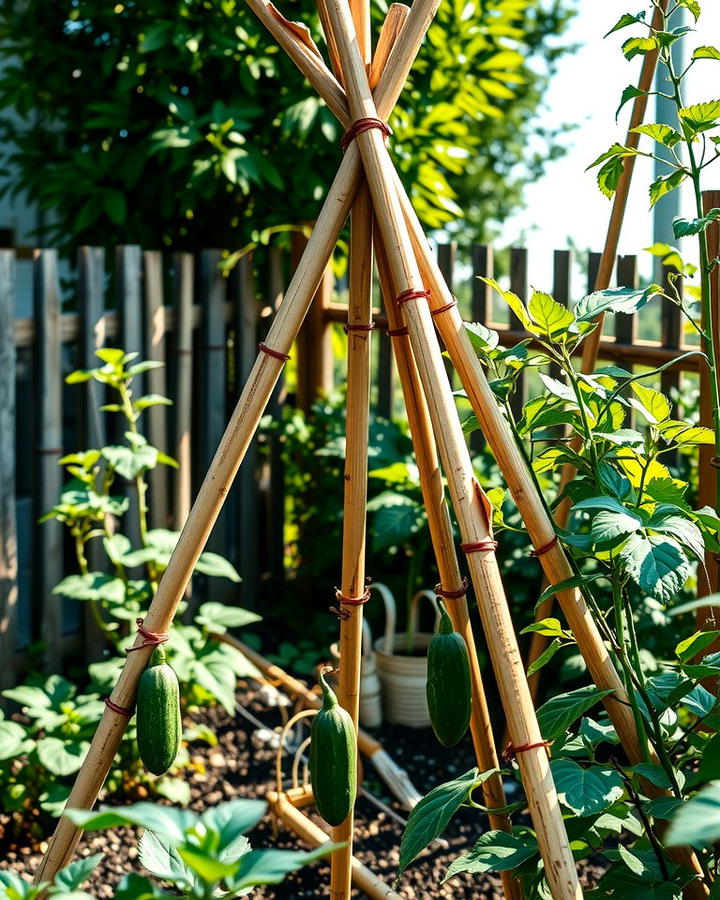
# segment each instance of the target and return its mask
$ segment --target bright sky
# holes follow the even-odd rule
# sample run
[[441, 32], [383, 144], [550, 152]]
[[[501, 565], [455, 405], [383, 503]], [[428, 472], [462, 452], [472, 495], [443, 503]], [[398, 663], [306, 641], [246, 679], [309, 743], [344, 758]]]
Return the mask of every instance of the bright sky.
[[[507, 222], [497, 246], [523, 245], [529, 246], [531, 281], [538, 287], [549, 288], [551, 251], [567, 247], [569, 235], [579, 247], [602, 250], [611, 204], [597, 189], [594, 170], [585, 173], [586, 166], [615, 141], [624, 143], [631, 104], [625, 106], [616, 125], [615, 114], [623, 88], [637, 83], [642, 59], [625, 60], [619, 48], [624, 39], [635, 33], [630, 27], [603, 40], [603, 36], [624, 12], [636, 12], [650, 6], [642, 0], [577, 0], [579, 11], [567, 34], [567, 41], [581, 45], [577, 53], [562, 59], [547, 96], [547, 109], [541, 118], [546, 122], [575, 122], [579, 127], [562, 139], [570, 149], [566, 157], [550, 165], [545, 176], [526, 190], [527, 208]], [[653, 161], [640, 159], [636, 166], [631, 195], [619, 251], [631, 254], [653, 243], [647, 189], [653, 178]], [[720, 97], [720, 61], [699, 61], [688, 76], [685, 99], [687, 105]], [[686, 54], [696, 46], [709, 44], [720, 46], [720, 1], [705, 0], [697, 33], [688, 35]], [[707, 170], [706, 188], [720, 187], [720, 162]], [[682, 215], [694, 215], [687, 194], [682, 199]], [[647, 121], [655, 121], [654, 98], [650, 98]], [[643, 136], [640, 149], [649, 149], [651, 141]], [[650, 255], [642, 254], [645, 270]], [[688, 16], [685, 23], [692, 24], [692, 17]]]

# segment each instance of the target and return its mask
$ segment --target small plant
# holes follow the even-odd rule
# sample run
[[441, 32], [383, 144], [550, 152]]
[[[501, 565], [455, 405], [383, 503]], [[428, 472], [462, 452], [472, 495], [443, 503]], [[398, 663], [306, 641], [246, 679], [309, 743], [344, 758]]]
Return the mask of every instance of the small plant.
[[[135, 641], [135, 621], [144, 615], [177, 542], [178, 532], [148, 528], [148, 496], [147, 473], [158, 465], [176, 466], [172, 459], [148, 443], [138, 427], [144, 410], [170, 401], [156, 394], [134, 397], [133, 380], [159, 363], [137, 361], [137, 355], [108, 347], [97, 352], [101, 367], [74, 372], [66, 380], [73, 385], [94, 379], [115, 395], [102, 409], [121, 418], [124, 443], [72, 453], [60, 460], [72, 480], [62, 490], [58, 503], [42, 519], [56, 519], [66, 526], [73, 540], [78, 572], [63, 579], [55, 588], [56, 595], [86, 602], [113, 655], [89, 667], [89, 684], [84, 694], [63, 677], [31, 675], [25, 684], [3, 692], [3, 696], [19, 704], [20, 712], [11, 719], [0, 720], [0, 760], [9, 762], [0, 770], [0, 794], [3, 808], [16, 814], [18, 827], [39, 809], [52, 814], [59, 813], [105, 708], [102, 698], [112, 691], [124, 662], [126, 649]], [[181, 685], [182, 708], [187, 712], [220, 702], [231, 715], [235, 712], [237, 678], [258, 674], [254, 666], [235, 648], [211, 639], [215, 636], [261, 619], [249, 610], [208, 601], [200, 605], [191, 626], [176, 622], [166, 652]], [[189, 763], [187, 748], [179, 745], [169, 777], [149, 781], [138, 755], [136, 723], [132, 718], [117, 761], [108, 778], [108, 789], [132, 793], [143, 783], [174, 802], [189, 802], [189, 784], [178, 776]], [[195, 571], [237, 582], [240, 578], [231, 564], [216, 553], [202, 553]], [[183, 735], [185, 742], [202, 740], [214, 744], [215, 736], [203, 726], [190, 726]], [[88, 560], [98, 558], [89, 548], [102, 547], [104, 560], [93, 570]], [[138, 498], [134, 508], [128, 503], [129, 484]], [[134, 545], [124, 530], [132, 534], [133, 526], [140, 544]], [[152, 752], [148, 758], [152, 766], [157, 760]]]
[[327, 844], [310, 853], [277, 849], [253, 850], [245, 834], [260, 821], [266, 810], [266, 803], [255, 800], [239, 799], [221, 804], [198, 815], [190, 810], [140, 803], [120, 809], [102, 808], [98, 811], [70, 810], [65, 814], [82, 830], [91, 831], [123, 826], [137, 826], [145, 829], [139, 843], [139, 859], [144, 868], [159, 880], [173, 885], [172, 892], [160, 890], [149, 878], [136, 874], [127, 874], [118, 887], [115, 897], [124, 899], [181, 896], [201, 900], [219, 896], [225, 900], [250, 894], [254, 886], [280, 883], [288, 874], [332, 852], [342, 845]]
[[[567, 530], [556, 529], [576, 569], [571, 579], [547, 589], [539, 603], [563, 588], [580, 588], [622, 678], [645, 757], [630, 765], [607, 713], [594, 711], [609, 692], [585, 685], [551, 698], [537, 712], [542, 737], [553, 745], [551, 768], [575, 858], [602, 858], [605, 870], [592, 897], [681, 897], [684, 886], [697, 879], [709, 889], [718, 872], [718, 856], [711, 848], [720, 835], [720, 796], [715, 783], [720, 777], [720, 703], [717, 696], [720, 656], [715, 650], [720, 631], [692, 631], [669, 648], [655, 643], [653, 654], [641, 642], [641, 626], [666, 624], [719, 598], [690, 599], [707, 552], [719, 551], [720, 516], [713, 507], [693, 508], [688, 482], [668, 467], [667, 459], [687, 456], [708, 443], [720, 457], [720, 410], [710, 277], [720, 261], [708, 257], [706, 231], [720, 213], [701, 209], [701, 173], [720, 156], [720, 100], [684, 106], [683, 83], [687, 73], [674, 70], [671, 46], [693, 28], [673, 25], [674, 14], [685, 7], [697, 22], [701, 6], [694, 0], [671, 3], [659, 29], [652, 28], [645, 13], [622, 16], [610, 33], [637, 25], [644, 34], [627, 39], [622, 46], [627, 59], [656, 50], [669, 78], [667, 98], [676, 102], [677, 122], [645, 124], [637, 129], [670, 151], [669, 171], [650, 186], [651, 204], [688, 179], [693, 185], [697, 218], [675, 220], [675, 235], [698, 238], [700, 267], [688, 266], [675, 248], [653, 247], [687, 279], [698, 273], [700, 284], [680, 292], [671, 276], [669, 291], [654, 284], [642, 289], [613, 289], [591, 293], [569, 310], [542, 291], [534, 290], [527, 305], [492, 279], [485, 280], [501, 296], [534, 340], [501, 350], [497, 334], [476, 323], [466, 328], [523, 453], [537, 476], [559, 478], [560, 468], [569, 463], [577, 473], [557, 500], [571, 500], [573, 513]], [[660, 299], [678, 305], [691, 330], [703, 340], [702, 349], [689, 351], [709, 373], [714, 430], [674, 417], [671, 401], [652, 386], [672, 363], [634, 374], [614, 365], [586, 374], [577, 370], [575, 353], [603, 313], [632, 313]], [[453, 862], [445, 875], [514, 870], [527, 898], [549, 897], [533, 830], [516, 824], [511, 832], [485, 832], [470, 851]], [[401, 871], [441, 832], [461, 805], [482, 810], [472, 793], [491, 773], [474, 770], [432, 790], [411, 813], [401, 848]], [[576, 678], [585, 671], [572, 633], [553, 617], [527, 627], [553, 639], [530, 671], [537, 671], [558, 655], [574, 660]], [[616, 144], [596, 161], [600, 190], [612, 197], [626, 157], [639, 152]], [[520, 371], [536, 366], [545, 392], [529, 401], [516, 421], [509, 401]], [[670, 848], [680, 844], [697, 848], [700, 872], [693, 872], [674, 862]], [[689, 66], [720, 61], [720, 49], [705, 45], [695, 49]], [[496, 532], [502, 531], [502, 491], [494, 495]], [[639, 95], [636, 88], [627, 88], [622, 103]], [[552, 364], [562, 375], [547, 374]]]
[[0, 872], [0, 899], [5, 900], [38, 900], [43, 897], [49, 896], [61, 900], [93, 900], [92, 896], [81, 889], [103, 858], [103, 854], [97, 854], [86, 858], [77, 860], [60, 871], [52, 882], [43, 882], [39, 884], [32, 884], [11, 872]]

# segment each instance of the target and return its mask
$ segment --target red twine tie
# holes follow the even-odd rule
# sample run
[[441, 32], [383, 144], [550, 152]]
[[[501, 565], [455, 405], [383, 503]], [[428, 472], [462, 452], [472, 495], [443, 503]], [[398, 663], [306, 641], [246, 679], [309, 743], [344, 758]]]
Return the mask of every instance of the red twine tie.
[[548, 552], [557, 544], [558, 540], [558, 536], [556, 534], [548, 543], [536, 549], [531, 550], [529, 555], [536, 558], [541, 556]]
[[279, 351], [269, 347], [264, 342], [258, 343], [258, 349], [262, 352], [272, 357], [285, 362], [289, 360], [290, 356]]
[[461, 550], [466, 554], [475, 552], [494, 551], [498, 546], [498, 542], [493, 539], [489, 539], [473, 543], [468, 543], [460, 544]]
[[446, 304], [435, 309], [430, 310], [432, 316], [437, 316], [451, 309], [457, 305], [458, 301], [454, 298], [452, 301]]
[[106, 697], [104, 701], [105, 705], [111, 710], [116, 713], [125, 717], [131, 717], [133, 714], [133, 709], [129, 708], [123, 707], [113, 702], [110, 697]]
[[342, 594], [341, 589], [335, 588], [335, 595], [340, 604], [340, 608], [334, 607], [329, 607], [330, 611], [336, 615], [342, 621], [347, 621], [351, 616], [351, 612], [346, 609], [342, 609], [343, 606], [359, 607], [367, 603], [370, 598], [371, 594], [370, 588], [367, 588], [364, 594], [359, 597], [348, 597]]
[[149, 631], [143, 627], [143, 618], [136, 618], [137, 631], [144, 639], [141, 644], [128, 648], [125, 653], [137, 651], [145, 648], [162, 644], [169, 640], [169, 633], [157, 633]]
[[444, 590], [441, 583], [435, 586], [435, 594], [445, 599], [459, 599], [467, 594], [468, 586], [468, 579], [463, 577], [462, 586], [459, 590]]
[[391, 329], [386, 331], [387, 336], [391, 337], [401, 337], [408, 336], [409, 334], [408, 326], [406, 325], [395, 329]]
[[418, 299], [424, 299], [429, 300], [431, 292], [427, 289], [419, 290], [411, 290], [413, 289], [402, 292], [396, 299], [396, 303], [398, 307], [411, 300]]
[[503, 760], [510, 763], [518, 754], [542, 747], [546, 749], [549, 757], [550, 755], [550, 746], [552, 742], [544, 740], [543, 741], [532, 743], [515, 747], [511, 741], [502, 753]]
[[352, 324], [348, 323], [343, 325], [343, 329], [347, 335], [351, 331], [365, 332], [369, 332], [373, 331], [375, 327], [375, 323], [373, 322], [365, 325], [364, 323]]
[[357, 136], [362, 133], [372, 129], [379, 129], [383, 134], [386, 139], [392, 135], [392, 131], [388, 124], [379, 118], [371, 117], [357, 119], [342, 137], [341, 142], [342, 151], [346, 151], [348, 147]]

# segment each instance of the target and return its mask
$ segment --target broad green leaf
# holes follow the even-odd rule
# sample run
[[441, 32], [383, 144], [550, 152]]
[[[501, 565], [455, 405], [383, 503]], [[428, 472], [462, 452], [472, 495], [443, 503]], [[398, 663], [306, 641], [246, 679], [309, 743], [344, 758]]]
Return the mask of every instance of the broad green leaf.
[[661, 144], [669, 148], [673, 147], [682, 140], [682, 135], [667, 124], [654, 123], [637, 126], [631, 130], [634, 132], [646, 135]]
[[496, 871], [511, 871], [538, 853], [537, 841], [528, 835], [509, 834], [503, 831], [489, 831], [479, 837], [469, 854], [455, 858], [442, 880], [442, 884], [460, 873], [480, 874]]
[[235, 872], [237, 865], [233, 863], [223, 863], [211, 855], [193, 847], [182, 845], [177, 848], [177, 852], [185, 864], [205, 882], [212, 885], [217, 883]]
[[200, 556], [195, 567], [195, 571], [213, 577], [223, 577], [235, 583], [239, 583], [241, 580], [240, 576], [234, 567], [228, 560], [216, 553], [205, 551]]
[[546, 740], [554, 740], [564, 735], [568, 728], [582, 715], [601, 700], [614, 692], [610, 690], [600, 691], [593, 687], [584, 687], [552, 698], [537, 710], [537, 716], [541, 733]]
[[543, 651], [527, 668], [527, 676], [529, 677], [544, 667], [564, 645], [560, 639], [554, 638]]
[[311, 852], [274, 849], [266, 850], [253, 850], [242, 856], [239, 864], [235, 864], [237, 870], [232, 879], [232, 885], [235, 890], [257, 885], [276, 884], [281, 883], [288, 874], [331, 853], [346, 845], [336, 843], [332, 844], [328, 843]]
[[498, 346], [499, 340], [499, 336], [498, 332], [488, 328], [481, 323], [471, 323], [465, 322], [464, 325], [474, 349], [479, 354], [486, 354], [493, 350]]
[[630, 534], [636, 532], [642, 528], [643, 523], [641, 518], [628, 510], [621, 513], [602, 510], [592, 519], [591, 534], [595, 545], [607, 549], [617, 546], [618, 542]]
[[625, 41], [622, 46], [622, 51], [626, 58], [630, 60], [639, 55], [643, 56], [652, 51], [658, 49], [658, 41], [656, 37], [653, 36], [649, 37], [637, 37], [631, 38]]
[[682, 640], [675, 648], [675, 652], [682, 663], [688, 662], [694, 657], [720, 637], [720, 631], [703, 631], [697, 632], [689, 637]]
[[616, 111], [615, 118], [617, 120], [620, 112], [627, 102], [638, 97], [644, 96], [648, 95], [646, 91], [641, 90], [634, 85], [629, 85], [622, 91], [621, 101]]
[[33, 742], [28, 740], [26, 734], [25, 729], [17, 723], [12, 721], [0, 721], [0, 761], [12, 759], [33, 748]]
[[55, 877], [54, 881], [54, 885], [61, 888], [64, 891], [75, 891], [79, 890], [102, 860], [104, 855], [102, 852], [91, 856], [76, 860], [59, 871]]
[[662, 435], [666, 440], [671, 441], [679, 445], [710, 445], [714, 443], [714, 432], [709, 428], [703, 427], [680, 422], [671, 421], [662, 424], [660, 430]]
[[521, 630], [520, 634], [533, 633], [537, 633], [551, 637], [566, 637], [566, 633], [562, 626], [561, 622], [555, 618], [545, 618], [545, 619], [527, 626]]
[[539, 328], [546, 334], [552, 337], [560, 338], [575, 323], [575, 317], [572, 312], [548, 294], [534, 290], [528, 306], [529, 313]]
[[545, 589], [538, 600], [537, 606], [543, 603], [551, 597], [555, 596], [559, 592], [567, 590], [571, 590], [591, 584], [599, 578], [603, 577], [601, 573], [590, 575], [575, 575]]
[[519, 320], [524, 328], [532, 333], [538, 333], [522, 301], [516, 294], [511, 291], [505, 291], [498, 283], [495, 279], [482, 277], [481, 279], [499, 294]]
[[697, 22], [701, 13], [701, 8], [699, 0], [678, 0], [678, 6], [688, 9], [694, 17], [695, 22]]
[[[265, 813], [267, 805], [264, 801], [247, 799], [243, 798], [220, 804], [205, 811], [200, 818], [202, 823], [208, 830], [217, 834], [219, 838], [219, 851], [225, 854], [235, 845], [239, 838], [258, 824]], [[243, 854], [238, 852], [236, 859]]]
[[[398, 870], [398, 876], [408, 867], [424, 848], [441, 835], [454, 815], [467, 800], [480, 777], [478, 769], [474, 768], [466, 773], [431, 790], [414, 808], [411, 812], [401, 840]], [[495, 770], [483, 774], [488, 778]]]
[[207, 602], [201, 605], [195, 618], [196, 623], [204, 626], [210, 631], [221, 634], [230, 628], [239, 628], [262, 620], [262, 616], [244, 608], [227, 606], [218, 602]]
[[619, 739], [613, 725], [609, 723], [600, 723], [589, 717], [583, 717], [577, 733], [588, 743], [594, 747], [601, 743], [606, 742], [614, 744], [619, 743]]
[[660, 507], [653, 515], [648, 523], [648, 528], [665, 535], [675, 538], [684, 547], [700, 560], [704, 557], [704, 541], [700, 529], [691, 521], [679, 515], [669, 514]]
[[71, 809], [64, 814], [81, 829], [86, 831], [101, 830], [129, 825], [142, 827], [150, 830], [156, 834], [168, 838], [174, 847], [183, 843], [185, 839], [185, 832], [194, 827], [199, 817], [192, 811], [154, 804], [149, 802], [140, 802], [127, 807], [118, 808], [102, 807], [98, 811]]
[[680, 109], [679, 113], [680, 121], [691, 136], [715, 127], [720, 117], [720, 100], [716, 100], [697, 104]]
[[614, 33], [628, 26], [636, 24], [644, 21], [646, 17], [646, 13], [643, 11], [635, 15], [627, 13], [622, 15], [615, 24], [604, 36], [605, 38]]
[[595, 319], [599, 314], [607, 312], [615, 313], [619, 312], [628, 313], [634, 312], [645, 306], [652, 296], [660, 291], [659, 287], [653, 284], [646, 289], [615, 288], [607, 290], [594, 292], [581, 299], [574, 310], [578, 320], [589, 321]]
[[644, 593], [663, 603], [669, 603], [681, 590], [690, 574], [690, 565], [677, 542], [671, 538], [659, 535], [636, 534], [632, 534], [618, 555], [624, 571], [630, 576]]
[[386, 492], [373, 499], [368, 505], [368, 511], [375, 512], [374, 523], [373, 550], [379, 551], [388, 547], [404, 543], [419, 531], [423, 521], [423, 511], [417, 501], [405, 495], [393, 492]]
[[62, 776], [71, 775], [79, 770], [89, 746], [89, 742], [83, 741], [79, 742], [65, 741], [55, 737], [43, 737], [38, 741], [36, 749], [38, 757], [43, 766], [54, 774]]
[[671, 411], [670, 401], [660, 392], [642, 385], [638, 382], [632, 382], [632, 389], [638, 398], [640, 405], [634, 404], [652, 424], [659, 424], [669, 419]]
[[650, 185], [649, 191], [651, 208], [655, 206], [660, 199], [680, 186], [687, 176], [685, 172], [675, 172], [667, 176], [662, 176]]
[[645, 802], [643, 805], [648, 814], [655, 818], [666, 820], [670, 819], [682, 805], [683, 801], [673, 797], [661, 797]]
[[672, 819], [670, 826], [665, 836], [665, 842], [668, 846], [691, 845], [712, 846], [720, 837], [720, 783], [714, 783], [703, 790], [682, 806]]
[[587, 816], [603, 812], [622, 796], [624, 791], [622, 779], [616, 771], [601, 766], [583, 767], [568, 759], [551, 760], [551, 769], [560, 800], [578, 816]]
[[692, 58], [695, 59], [705, 59], [720, 60], [720, 50], [713, 46], [704, 45], [697, 48], [693, 51]]

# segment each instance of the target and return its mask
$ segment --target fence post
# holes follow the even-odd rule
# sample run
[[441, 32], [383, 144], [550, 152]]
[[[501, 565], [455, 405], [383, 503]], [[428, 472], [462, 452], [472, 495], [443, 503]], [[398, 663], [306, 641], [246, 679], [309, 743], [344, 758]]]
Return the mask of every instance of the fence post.
[[[259, 580], [259, 560], [258, 522], [259, 512], [258, 454], [258, 438], [256, 434], [249, 447], [236, 479], [235, 531], [236, 535], [234, 560], [242, 579], [239, 589], [239, 597], [242, 605], [256, 609]], [[257, 356], [259, 308], [257, 304], [253, 257], [247, 254], [240, 261], [232, 273], [230, 285], [234, 327], [234, 389], [237, 397], [246, 382]]]
[[438, 244], [437, 253], [438, 266], [451, 293], [454, 293], [454, 274], [457, 252], [457, 242], [451, 241], [452, 242]]
[[[474, 244], [471, 251], [472, 265], [471, 308], [471, 320], [487, 327], [492, 319], [492, 290], [481, 278], [494, 278], [494, 263], [493, 248], [488, 245]], [[484, 437], [481, 431], [478, 429], [470, 435], [470, 446], [472, 453], [480, 453], [485, 445]]]
[[174, 456], [178, 463], [178, 470], [172, 473], [174, 487], [173, 528], [179, 531], [183, 526], [191, 509], [192, 497], [192, 405], [193, 383], [193, 310], [194, 288], [194, 258], [192, 254], [183, 252], [174, 255], [174, 306], [175, 314], [174, 343], [176, 358], [175, 372], [174, 413], [175, 433], [173, 438]]
[[[35, 356], [37, 404], [36, 441], [38, 485], [35, 514], [37, 518], [53, 507], [58, 501], [63, 481], [63, 470], [57, 463], [62, 454], [62, 375], [60, 317], [61, 313], [56, 249], [35, 250], [33, 270], [34, 313], [36, 328]], [[45, 646], [45, 666], [48, 671], [57, 672], [62, 665], [62, 599], [51, 592], [63, 575], [63, 526], [55, 519], [35, 526], [36, 539], [33, 554], [38, 563], [34, 568], [34, 587], [40, 613], [40, 636]]]
[[18, 587], [18, 571], [15, 468], [16, 438], [16, 385], [15, 314], [15, 255], [13, 250], [0, 250], [0, 661], [0, 690], [14, 685], [16, 662]]
[[[125, 352], [143, 353], [142, 329], [143, 322], [142, 311], [142, 279], [141, 248], [135, 245], [125, 245], [116, 247], [116, 277], [117, 307], [120, 318], [120, 327], [121, 345]], [[130, 502], [124, 521], [124, 530], [134, 548], [139, 548], [141, 544], [137, 490], [134, 483], [127, 485], [127, 495]], [[135, 399], [144, 393], [144, 379], [143, 374], [133, 377], [132, 390]], [[139, 573], [139, 569], [134, 570]]]
[[[226, 282], [220, 269], [222, 254], [219, 249], [206, 249], [201, 252], [200, 263], [200, 294], [202, 347], [201, 356], [200, 451], [200, 466], [201, 474], [208, 471], [227, 424], [227, 337], [225, 315]], [[207, 544], [207, 549], [228, 556], [228, 513], [226, 508], [221, 513]], [[209, 600], [218, 601], [227, 596], [227, 583], [220, 579], [211, 578], [207, 581], [205, 594]]]
[[[78, 249], [78, 305], [80, 317], [79, 364], [82, 368], [95, 368], [101, 363], [94, 352], [105, 345], [106, 337], [105, 302], [105, 252], [103, 248], [83, 246]], [[82, 390], [84, 408], [82, 446], [99, 449], [107, 444], [107, 433], [104, 415], [99, 409], [105, 401], [105, 387], [92, 379], [83, 386], [79, 384], [74, 390]], [[92, 615], [89, 605], [85, 604], [84, 624], [87, 662], [93, 662], [100, 658], [106, 641]], [[92, 571], [102, 571], [105, 563], [101, 542], [96, 538], [89, 543], [88, 552], [89, 563]]]
[[[320, 393], [331, 391], [333, 384], [333, 364], [332, 349], [325, 318], [325, 311], [331, 302], [334, 285], [331, 263], [329, 262], [295, 344], [297, 381], [297, 406], [307, 413]], [[307, 239], [301, 232], [295, 232], [292, 239], [293, 265], [297, 264], [307, 243]]]
[[[699, 450], [699, 471], [698, 502], [700, 507], [708, 505], [715, 509], [717, 501], [717, 484], [718, 470], [711, 464], [716, 451], [713, 445], [700, 445]], [[720, 585], [720, 577], [719, 564], [713, 553], [705, 553], [706, 572], [699, 566], [698, 577], [699, 596], [717, 593]], [[712, 401], [710, 384], [706, 369], [701, 366], [700, 373], [700, 424], [713, 429]], [[712, 338], [717, 354], [720, 349], [720, 336], [718, 332], [720, 312], [720, 274], [716, 265], [712, 270], [710, 303], [713, 311], [713, 324], [715, 328]], [[705, 629], [715, 629], [719, 627], [720, 610], [715, 607], [705, 607], [697, 610], [696, 619], [698, 626]], [[707, 230], [708, 252], [710, 261], [720, 256], [720, 229], [717, 222], [713, 222]], [[704, 215], [714, 208], [720, 207], [720, 191], [706, 191], [702, 194]]]
[[[527, 249], [515, 247], [510, 250], [510, 290], [516, 294], [524, 304], [527, 300], [528, 286], [528, 256]], [[510, 399], [511, 410], [517, 419], [522, 415], [522, 410], [527, 398], [527, 381], [523, 371], [516, 382], [516, 388]], [[510, 329], [519, 330], [523, 327], [516, 315], [510, 310]]]
[[[167, 395], [166, 345], [166, 324], [163, 282], [163, 259], [161, 251], [146, 251], [142, 254], [144, 283], [144, 359], [162, 363], [162, 366], [149, 370], [145, 376], [147, 394]], [[154, 528], [167, 528], [169, 523], [168, 470], [165, 465], [159, 465], [148, 473], [150, 505], [150, 525]], [[150, 407], [143, 413], [145, 420], [145, 432], [151, 445], [166, 453], [172, 449], [168, 446], [167, 407], [161, 403]]]
[[[555, 250], [553, 256], [553, 296], [556, 301], [566, 307], [569, 306], [571, 292], [572, 250]], [[554, 363], [550, 366], [550, 375], [558, 380], [566, 381], [561, 368], [558, 364]]]

